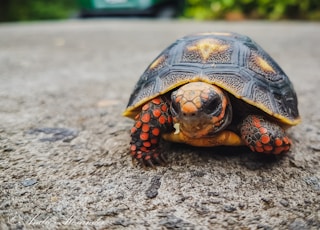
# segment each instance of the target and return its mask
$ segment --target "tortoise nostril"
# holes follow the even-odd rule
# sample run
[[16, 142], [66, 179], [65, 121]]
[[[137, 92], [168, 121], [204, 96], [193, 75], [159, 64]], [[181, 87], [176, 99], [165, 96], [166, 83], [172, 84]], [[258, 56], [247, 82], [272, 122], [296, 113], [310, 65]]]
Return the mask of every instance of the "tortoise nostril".
[[194, 113], [189, 113], [183, 112], [182, 115], [186, 117], [194, 117], [198, 114]]

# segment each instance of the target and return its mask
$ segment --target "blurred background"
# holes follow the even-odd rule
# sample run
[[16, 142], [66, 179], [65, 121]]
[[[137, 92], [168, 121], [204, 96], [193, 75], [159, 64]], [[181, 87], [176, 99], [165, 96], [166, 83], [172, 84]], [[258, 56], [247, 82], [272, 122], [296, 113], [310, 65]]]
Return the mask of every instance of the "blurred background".
[[280, 20], [292, 19], [297, 20], [315, 20], [320, 21], [320, 0], [34, 0], [30, 1], [24, 0], [1, 0], [0, 7], [0, 22], [40, 20], [47, 20], [73, 18], [104, 17], [120, 16], [133, 17], [142, 17], [171, 18], [175, 17], [182, 18], [202, 20], [212, 20], [216, 19], [227, 20], [234, 20], [257, 19]]

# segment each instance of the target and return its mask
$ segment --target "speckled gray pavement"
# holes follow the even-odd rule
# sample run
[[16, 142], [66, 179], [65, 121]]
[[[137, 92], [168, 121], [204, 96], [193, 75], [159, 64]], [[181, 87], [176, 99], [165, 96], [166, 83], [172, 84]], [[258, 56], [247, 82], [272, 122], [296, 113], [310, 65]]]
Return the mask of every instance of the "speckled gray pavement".
[[[70, 21], [11, 24], [0, 24], [0, 229], [222, 229], [320, 229], [320, 81], [320, 24], [296, 22], [241, 22], [237, 23], [219, 22], [128, 20], [110, 19], [106, 20]], [[281, 157], [267, 157], [252, 153], [246, 148], [194, 148], [183, 145], [172, 144], [164, 145], [164, 152], [168, 159], [167, 166], [147, 170], [133, 164], [128, 154], [131, 120], [121, 117], [134, 84], [147, 66], [162, 50], [178, 38], [187, 34], [208, 31], [233, 31], [249, 35], [273, 57], [290, 77], [298, 94], [300, 112], [304, 122], [288, 131], [294, 143], [292, 151]]]

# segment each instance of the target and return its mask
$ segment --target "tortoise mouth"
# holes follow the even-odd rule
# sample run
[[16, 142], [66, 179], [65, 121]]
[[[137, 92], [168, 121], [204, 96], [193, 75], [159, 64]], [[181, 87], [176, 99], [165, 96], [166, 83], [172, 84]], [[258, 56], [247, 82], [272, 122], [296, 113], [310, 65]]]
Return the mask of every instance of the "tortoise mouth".
[[180, 126], [180, 131], [186, 136], [192, 138], [200, 138], [206, 136], [213, 131], [213, 126], [209, 124], [195, 124], [181, 123]]
[[194, 117], [183, 118], [183, 119], [174, 118], [174, 121], [176, 130], [176, 134], [180, 132], [181, 132], [186, 136], [190, 138], [199, 138], [209, 136], [213, 136], [223, 130], [230, 124], [232, 119], [232, 115], [231, 110], [228, 109], [228, 113], [227, 111], [222, 119], [218, 120], [211, 117], [206, 114], [198, 115]]

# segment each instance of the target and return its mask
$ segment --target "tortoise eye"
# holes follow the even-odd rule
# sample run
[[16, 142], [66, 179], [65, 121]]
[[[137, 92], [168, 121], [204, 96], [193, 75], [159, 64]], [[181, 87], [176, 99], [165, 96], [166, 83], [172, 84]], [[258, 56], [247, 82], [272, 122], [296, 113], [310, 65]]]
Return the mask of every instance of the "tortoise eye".
[[204, 105], [203, 111], [208, 114], [213, 115], [219, 115], [221, 112], [222, 102], [220, 98], [221, 97], [215, 97]]

